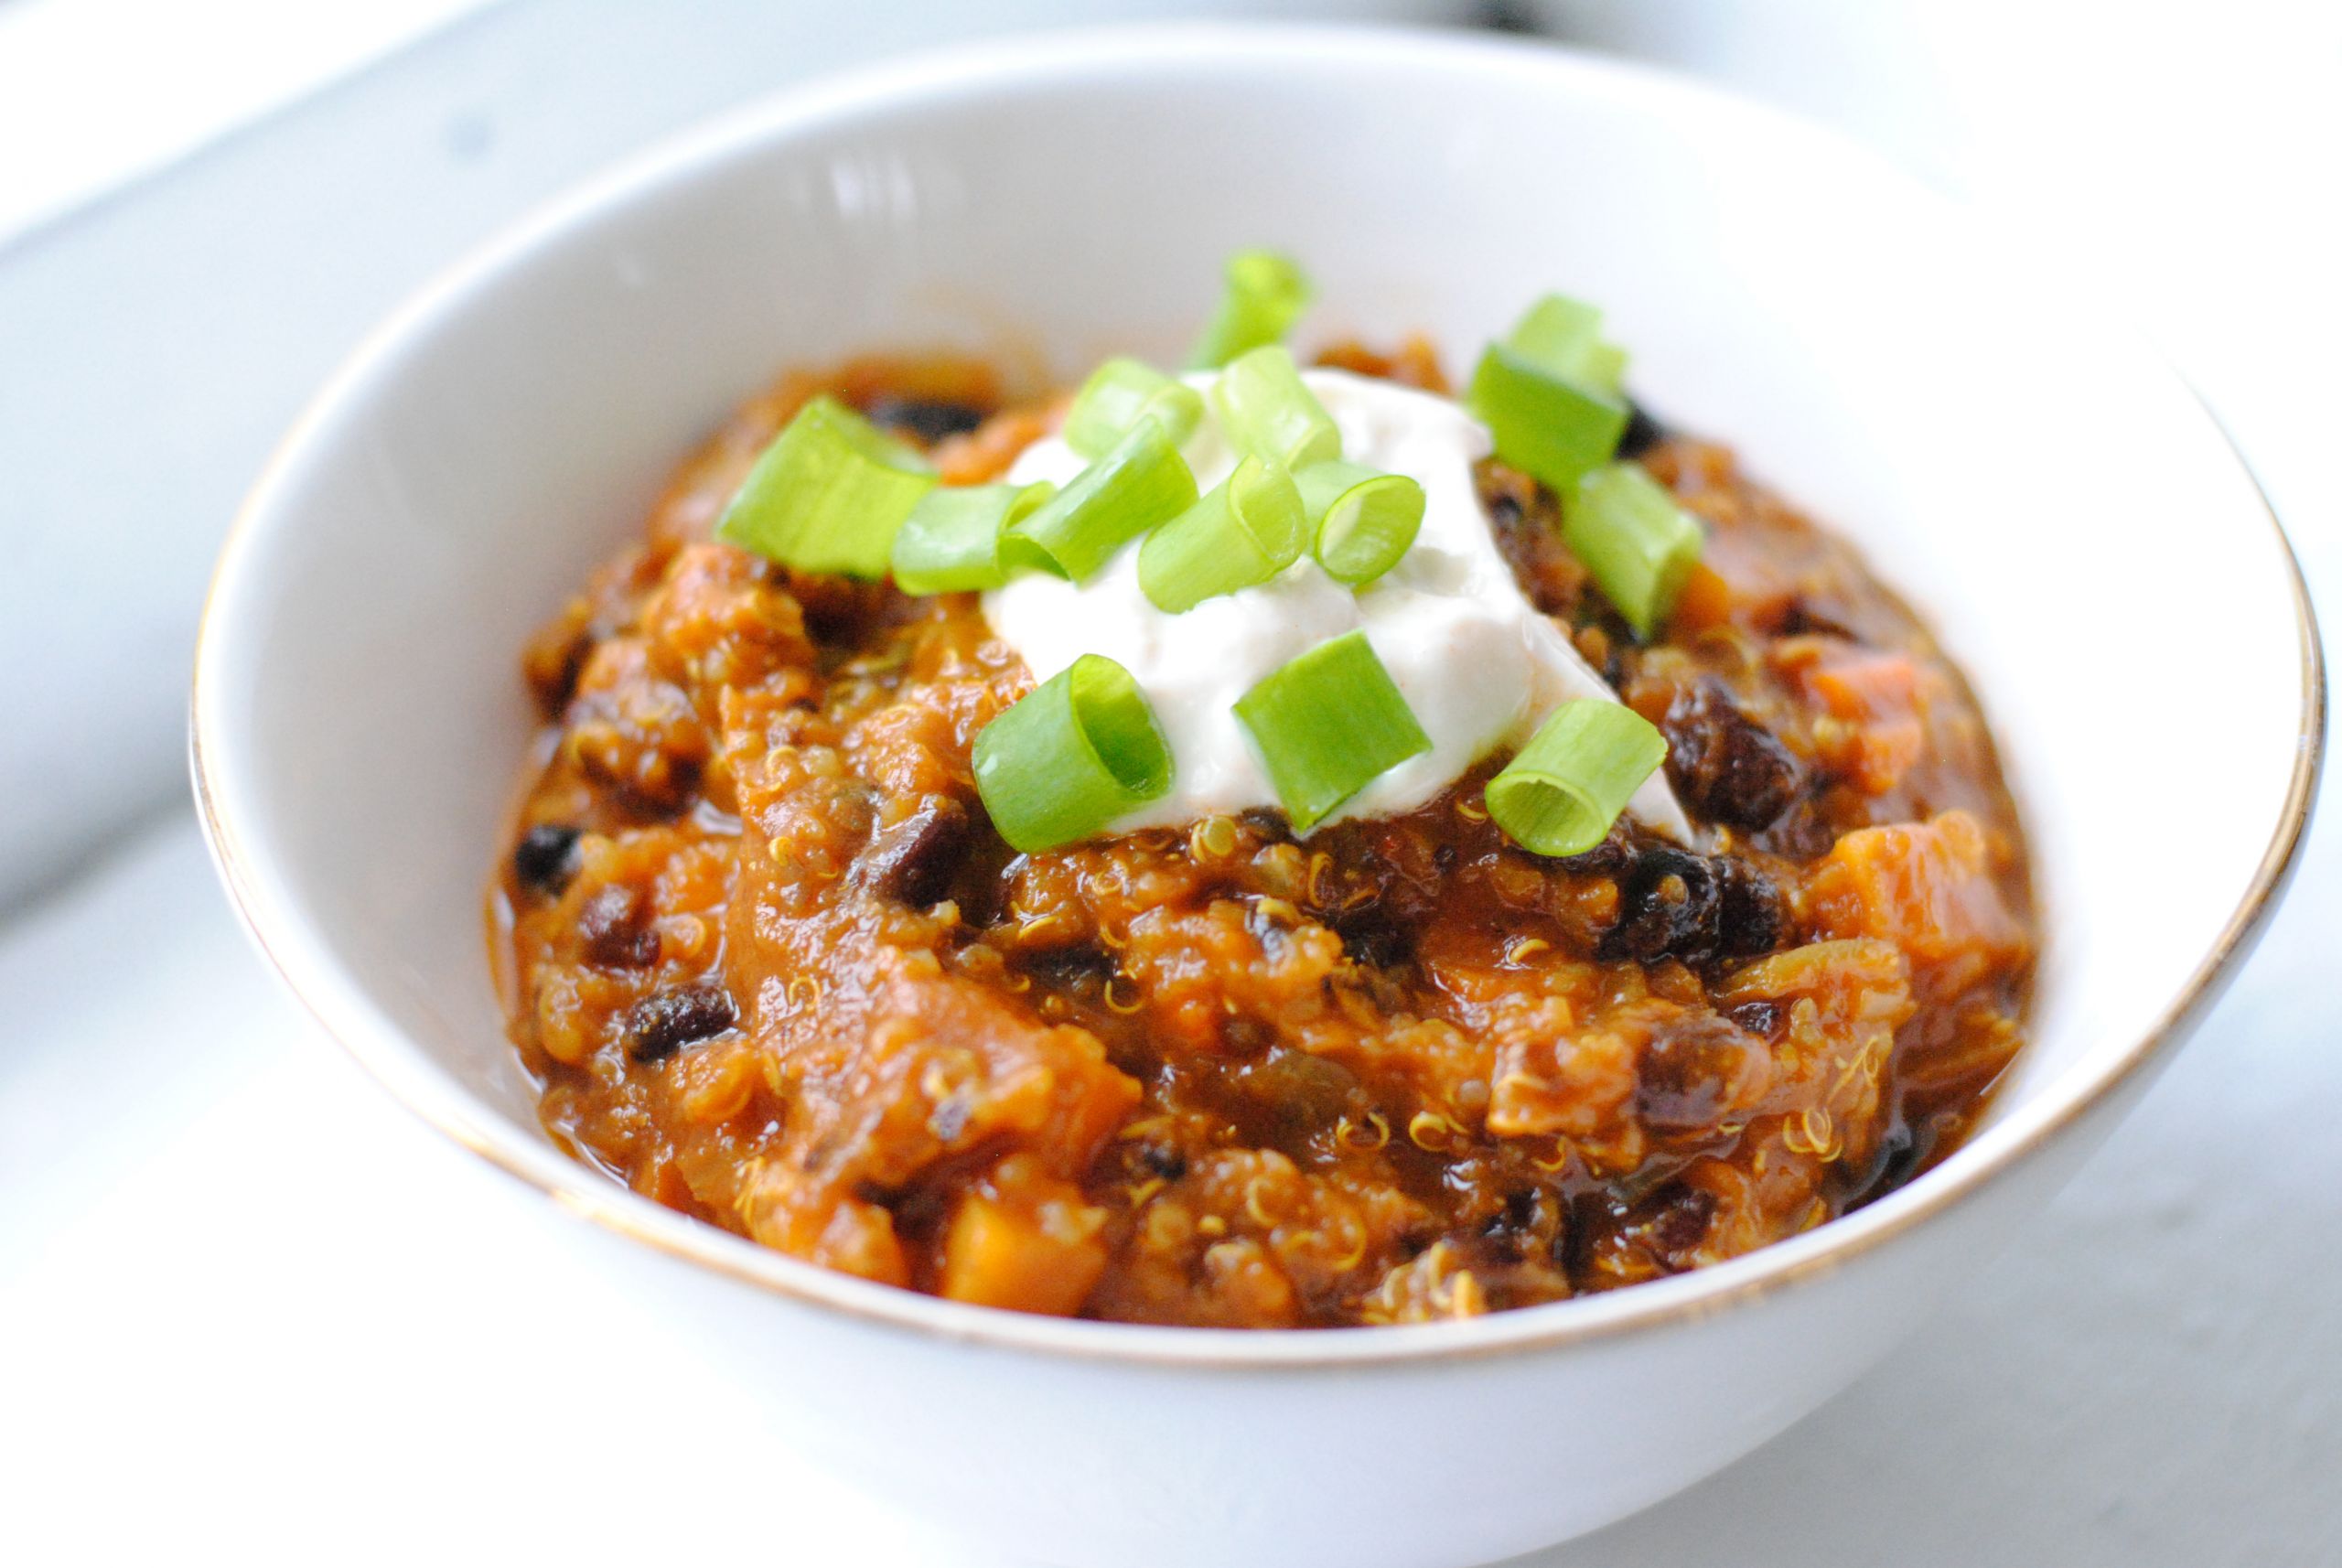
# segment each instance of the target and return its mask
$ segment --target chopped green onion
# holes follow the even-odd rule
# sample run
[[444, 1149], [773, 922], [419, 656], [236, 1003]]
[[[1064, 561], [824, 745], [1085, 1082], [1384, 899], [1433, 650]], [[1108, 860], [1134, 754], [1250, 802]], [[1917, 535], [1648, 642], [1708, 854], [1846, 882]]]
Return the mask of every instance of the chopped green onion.
[[1279, 344], [1250, 350], [1227, 367], [1212, 387], [1211, 397], [1230, 442], [1237, 449], [1279, 463], [1290, 471], [1341, 456], [1339, 429], [1316, 398], [1302, 381], [1291, 353]]
[[1563, 541], [1589, 572], [1597, 586], [1641, 637], [1649, 637], [1666, 619], [1691, 570], [1700, 558], [1704, 540], [1701, 526], [1638, 464], [1621, 461], [1587, 473], [1563, 499]]
[[1624, 400], [1623, 382], [1628, 357], [1625, 349], [1604, 341], [1587, 350], [1584, 364], [1584, 376], [1585, 382], [1617, 399]]
[[1185, 443], [1203, 416], [1203, 397], [1193, 388], [1131, 358], [1107, 360], [1086, 381], [1069, 409], [1062, 433], [1067, 443], [1079, 456], [1094, 458], [1109, 449], [1142, 417], [1159, 419], [1175, 446]]
[[1003, 534], [1002, 560], [1010, 565], [1030, 564], [1080, 583], [1090, 577], [1128, 542], [1194, 505], [1198, 496], [1193, 476], [1166, 431], [1155, 419], [1141, 419], [1104, 454], [1034, 510], [1010, 522]]
[[1566, 856], [1584, 853], [1601, 842], [1638, 787], [1660, 767], [1669, 748], [1661, 732], [1629, 707], [1598, 698], [1565, 703], [1549, 717], [1524, 748], [1485, 788], [1488, 813], [1521, 846], [1542, 855]]
[[1282, 342], [1314, 295], [1314, 285], [1295, 262], [1276, 252], [1251, 249], [1232, 254], [1225, 263], [1223, 293], [1213, 318], [1191, 354], [1190, 364], [1195, 369], [1216, 368], [1261, 345]]
[[1124, 667], [1101, 655], [1084, 655], [998, 715], [979, 733], [973, 746], [973, 771], [981, 798], [1001, 838], [1021, 852], [1040, 852], [1093, 835], [1115, 819], [1168, 791], [1173, 766], [1169, 746], [1142, 692]]
[[1571, 488], [1581, 476], [1612, 458], [1627, 425], [1629, 411], [1615, 397], [1582, 387], [1548, 371], [1505, 344], [1492, 344], [1484, 352], [1468, 388], [1467, 402], [1473, 413], [1491, 430], [1498, 456], [1559, 491]]
[[833, 397], [823, 393], [809, 400], [757, 459], [715, 526], [715, 536], [798, 570], [875, 579], [886, 576], [895, 532], [937, 480], [923, 460]]
[[992, 588], [1004, 583], [1007, 573], [1001, 560], [1001, 536], [1005, 528], [1036, 509], [1055, 493], [1056, 485], [1042, 481], [1021, 486], [999, 484], [968, 487], [939, 487], [921, 498], [893, 539], [890, 559], [892, 576], [902, 592], [920, 595]]
[[1328, 575], [1353, 588], [1369, 585], [1395, 565], [1415, 541], [1425, 509], [1425, 497], [1420, 483], [1409, 477], [1378, 472], [1356, 464], [1338, 460], [1311, 466], [1295, 477], [1313, 531], [1313, 553]]
[[1601, 339], [1602, 311], [1587, 304], [1558, 295], [1546, 295], [1529, 309], [1504, 339], [1505, 345], [1528, 362], [1559, 379], [1615, 398], [1619, 394], [1626, 360], [1624, 350]]
[[1627, 355], [1600, 338], [1602, 313], [1588, 304], [1550, 294], [1533, 305], [1501, 342], [1489, 346], [1477, 368], [1466, 398], [1473, 411], [1492, 430], [1499, 456], [1561, 492], [1614, 456], [1630, 416], [1621, 389]]
[[1299, 559], [1308, 536], [1303, 501], [1292, 478], [1277, 464], [1252, 456], [1244, 459], [1227, 482], [1202, 496], [1192, 507], [1149, 535], [1140, 547], [1139, 582], [1149, 601], [1166, 613], [1182, 614], [1207, 599], [1270, 581]]
[[1316, 646], [1266, 676], [1235, 703], [1234, 712], [1250, 735], [1295, 832], [1306, 832], [1369, 783], [1395, 766], [1432, 748], [1432, 745], [1362, 631], [1353, 631]]

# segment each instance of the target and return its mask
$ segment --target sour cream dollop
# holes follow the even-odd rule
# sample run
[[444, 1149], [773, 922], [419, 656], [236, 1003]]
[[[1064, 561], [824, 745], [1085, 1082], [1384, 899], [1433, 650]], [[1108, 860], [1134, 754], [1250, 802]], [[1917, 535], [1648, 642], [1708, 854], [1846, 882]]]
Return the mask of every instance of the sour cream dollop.
[[[1427, 501], [1418, 539], [1395, 568], [1360, 592], [1333, 580], [1307, 554], [1270, 583], [1208, 600], [1179, 616], [1158, 610], [1141, 590], [1134, 543], [1083, 585], [1030, 573], [983, 596], [983, 610], [994, 632], [1022, 656], [1037, 681], [1047, 681], [1086, 653], [1107, 656], [1128, 671], [1150, 702], [1173, 753], [1171, 790], [1112, 824], [1115, 832], [1280, 805], [1274, 789], [1232, 706], [1260, 680], [1319, 643], [1360, 628], [1429, 737], [1432, 748], [1378, 777], [1326, 820], [1397, 816], [1426, 803], [1491, 751], [1520, 746], [1560, 703], [1575, 699], [1619, 700], [1556, 625], [1526, 600], [1498, 549], [1474, 481], [1473, 465], [1492, 450], [1488, 432], [1453, 400], [1339, 370], [1308, 369], [1301, 378], [1338, 425], [1347, 460], [1417, 479]], [[1207, 400], [1207, 416], [1182, 449], [1201, 490], [1224, 481], [1238, 461]], [[1087, 463], [1054, 436], [1024, 451], [1007, 476], [1013, 483], [1071, 480]], [[1628, 808], [1647, 825], [1688, 842], [1691, 832], [1661, 774], [1651, 776]], [[1214, 377], [1187, 377], [1201, 391]]]

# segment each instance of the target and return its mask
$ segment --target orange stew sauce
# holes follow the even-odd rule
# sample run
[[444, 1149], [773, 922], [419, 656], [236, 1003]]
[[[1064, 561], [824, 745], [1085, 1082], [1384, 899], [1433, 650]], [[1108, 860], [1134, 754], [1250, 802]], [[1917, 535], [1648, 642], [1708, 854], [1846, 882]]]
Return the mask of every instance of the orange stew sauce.
[[[1492, 460], [1481, 474], [1491, 522], [1528, 595], [1671, 742], [1668, 777], [1702, 834], [1696, 852], [1622, 824], [1588, 854], [1545, 860], [1510, 844], [1479, 804], [1490, 761], [1415, 813], [1294, 836], [1277, 812], [1254, 812], [1021, 856], [991, 832], [970, 776], [972, 737], [1032, 683], [967, 595], [931, 598], [789, 571], [709, 538], [712, 522], [759, 450], [810, 393], [827, 389], [925, 446], [951, 483], [992, 478], [1062, 413], [1062, 402], [1009, 405], [983, 365], [873, 360], [782, 381], [682, 466], [637, 546], [604, 566], [524, 655], [548, 732], [499, 865], [494, 937], [516, 1044], [543, 1088], [543, 1119], [564, 1146], [652, 1199], [828, 1269], [1008, 1309], [1155, 1323], [1267, 1327], [1418, 1322], [1558, 1300], [1702, 1267], [1812, 1228], [1908, 1179], [1959, 1142], [2021, 1043], [2036, 932], [2022, 835], [1982, 720], [1957, 670], [1852, 551], [1744, 476], [1726, 448], [1637, 423], [1628, 448], [1710, 531], [1705, 560], [1660, 637], [1638, 643], [1561, 543], [1552, 497]], [[1389, 356], [1345, 345], [1324, 360], [1440, 388], [1436, 358], [1415, 342]]]

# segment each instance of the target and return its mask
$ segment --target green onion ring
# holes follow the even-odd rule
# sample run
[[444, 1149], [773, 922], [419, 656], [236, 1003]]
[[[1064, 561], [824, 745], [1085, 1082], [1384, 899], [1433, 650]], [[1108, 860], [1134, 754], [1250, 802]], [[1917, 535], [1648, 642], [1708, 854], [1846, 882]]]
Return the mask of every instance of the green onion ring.
[[1227, 366], [1212, 387], [1211, 399], [1230, 445], [1238, 450], [1275, 461], [1290, 471], [1341, 456], [1341, 438], [1336, 423], [1301, 380], [1292, 354], [1279, 344], [1249, 351]]
[[1308, 536], [1302, 498], [1293, 480], [1278, 464], [1248, 456], [1224, 484], [1215, 488], [1177, 517], [1151, 533], [1142, 544], [1138, 564], [1141, 588], [1156, 607], [1173, 615], [1184, 613], [1205, 600], [1271, 581], [1299, 559]]
[[1566, 856], [1585, 853], [1602, 841], [1638, 788], [1662, 764], [1669, 747], [1660, 732], [1634, 710], [1617, 703], [1588, 698], [1562, 704], [1542, 725], [1526, 746], [1485, 788], [1485, 802], [1490, 817], [1521, 846], [1543, 856]]
[[1561, 379], [1504, 344], [1493, 344], [1485, 350], [1469, 385], [1466, 400], [1471, 412], [1490, 428], [1498, 456], [1559, 491], [1565, 491], [1584, 475], [1611, 459], [1628, 422], [1628, 410], [1618, 398]]
[[1615, 399], [1619, 396], [1626, 362], [1625, 351], [1599, 338], [1604, 313], [1588, 304], [1551, 293], [1534, 303], [1503, 340], [1506, 347], [1530, 363], [1563, 381]]
[[939, 486], [921, 498], [896, 534], [890, 553], [891, 572], [897, 587], [906, 593], [920, 595], [985, 589], [1001, 585], [1007, 576], [999, 548], [1004, 530], [1044, 503], [1057, 490], [1054, 483], [1041, 481], [1025, 485], [996, 484], [967, 487]]
[[1397, 564], [1412, 546], [1420, 529], [1426, 505], [1422, 485], [1411, 477], [1380, 472], [1339, 460], [1311, 466], [1295, 477], [1312, 528], [1313, 554], [1327, 575], [1353, 588], [1367, 586]]
[[895, 533], [937, 479], [922, 459], [827, 393], [809, 400], [757, 460], [715, 525], [714, 536], [800, 571], [877, 579], [886, 576]]
[[1224, 289], [1213, 317], [1193, 350], [1189, 362], [1192, 369], [1214, 369], [1255, 348], [1282, 341], [1314, 295], [1314, 285], [1295, 261], [1279, 253], [1262, 250], [1246, 250], [1232, 254], [1224, 264]]
[[1432, 749], [1431, 742], [1361, 630], [1337, 637], [1308, 650], [1261, 680], [1233, 707], [1246, 729], [1296, 832], [1305, 832], [1375, 779], [1399, 764]]
[[1676, 503], [1672, 495], [1637, 463], [1620, 461], [1588, 472], [1563, 498], [1563, 542], [1587, 569], [1595, 585], [1639, 635], [1647, 639], [1664, 623], [1704, 545], [1701, 525]]
[[1141, 417], [1160, 420], [1175, 446], [1184, 444], [1200, 421], [1204, 407], [1200, 392], [1134, 359], [1118, 358], [1106, 360], [1084, 383], [1069, 408], [1060, 435], [1079, 456], [1093, 459], [1111, 448]]
[[1193, 474], [1160, 422], [1142, 418], [1103, 455], [1033, 510], [1009, 522], [1002, 536], [1002, 559], [1008, 566], [1033, 565], [1081, 584], [1130, 542], [1181, 513], [1198, 499]]
[[1169, 746], [1142, 692], [1124, 667], [1101, 655], [1084, 655], [993, 719], [976, 736], [972, 768], [980, 796], [1000, 837], [1019, 852], [1037, 853], [1094, 835], [1120, 816], [1169, 791], [1174, 768]]

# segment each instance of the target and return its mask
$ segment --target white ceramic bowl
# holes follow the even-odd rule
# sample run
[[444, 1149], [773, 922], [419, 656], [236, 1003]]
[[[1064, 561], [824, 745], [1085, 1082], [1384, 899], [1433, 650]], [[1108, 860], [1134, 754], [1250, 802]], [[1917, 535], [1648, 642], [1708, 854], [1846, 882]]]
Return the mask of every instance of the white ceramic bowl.
[[[2323, 692], [2310, 612], [2284, 541], [2220, 432], [2162, 363], [2053, 282], [2044, 261], [1817, 131], [1675, 81], [1542, 48], [1407, 33], [1187, 29], [1027, 41], [883, 70], [773, 102], [633, 165], [522, 226], [399, 313], [330, 383], [266, 473], [225, 551], [198, 661], [195, 773], [221, 872], [265, 951], [323, 1023], [415, 1112], [601, 1230], [612, 1273], [690, 1324], [790, 1440], [860, 1482], [995, 1545], [1077, 1564], [1424, 1564], [1486, 1561], [1596, 1527], [1684, 1486], [1779, 1431], [1870, 1365], [2036, 1208], [2124, 1111], [2231, 972], [2273, 903], [2304, 825], [2321, 746]], [[983, 348], [1069, 376], [1109, 349], [1174, 353], [1212, 295], [1219, 258], [1246, 242], [1289, 248], [1320, 277], [1324, 303], [1305, 336], [1427, 328], [1458, 359], [1549, 286], [1609, 306], [1643, 397], [1680, 424], [1734, 441], [1756, 470], [1862, 542], [1963, 659], [1996, 725], [2032, 835], [2049, 929], [2032, 1043], [1981, 1135], [1918, 1182], [1818, 1231], [1698, 1274], [1464, 1324], [1258, 1335], [1067, 1322], [962, 1306], [819, 1272], [644, 1202], [566, 1159], [543, 1136], [489, 983], [478, 900], [532, 719], [514, 671], [523, 636], [637, 526], [663, 474], [733, 403], [784, 367], [883, 346]]]

